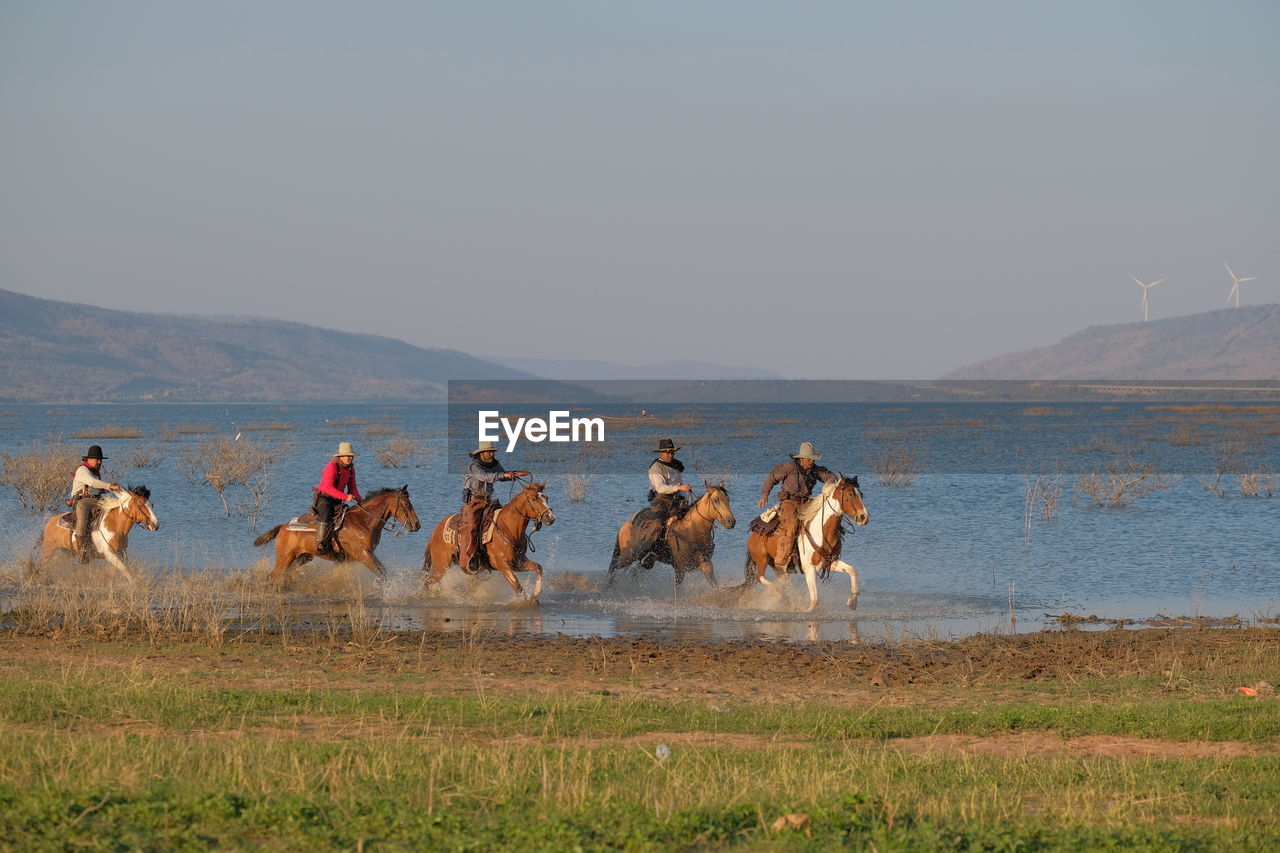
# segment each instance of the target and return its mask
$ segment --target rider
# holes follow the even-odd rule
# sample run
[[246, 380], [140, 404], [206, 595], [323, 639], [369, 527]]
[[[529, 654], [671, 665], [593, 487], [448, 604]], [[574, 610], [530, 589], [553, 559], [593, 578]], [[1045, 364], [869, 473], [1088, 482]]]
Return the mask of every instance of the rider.
[[75, 532], [77, 555], [80, 561], [86, 563], [91, 559], [93, 551], [89, 529], [92, 513], [98, 506], [98, 499], [106, 491], [116, 492], [122, 490], [120, 485], [107, 482], [101, 479], [102, 463], [106, 459], [100, 446], [95, 444], [89, 447], [74, 475], [70, 501], [75, 515]]
[[461, 517], [458, 529], [459, 555], [458, 565], [465, 570], [479, 547], [480, 525], [483, 514], [491, 499], [494, 482], [531, 476], [529, 471], [515, 471], [507, 472], [495, 457], [497, 447], [494, 442], [482, 441], [470, 455], [472, 459], [464, 475]]
[[684, 514], [688, 510], [692, 487], [684, 482], [682, 474], [684, 470], [683, 463], [674, 456], [679, 449], [669, 437], [659, 440], [658, 448], [654, 451], [659, 456], [649, 465], [648, 476], [650, 487], [648, 499], [653, 507], [663, 513], [667, 525]]
[[354, 464], [355, 455], [351, 443], [343, 441], [339, 443], [338, 449], [323, 470], [319, 483], [316, 487], [317, 494], [314, 508], [317, 519], [316, 532], [317, 553], [330, 555], [333, 551], [330, 535], [334, 512], [338, 506], [347, 501], [358, 501], [362, 499], [357, 485]]
[[775, 466], [764, 480], [758, 507], [765, 508], [773, 485], [779, 484], [779, 538], [774, 566], [780, 571], [785, 572], [790, 561], [798, 532], [798, 518], [799, 502], [808, 499], [816, 482], [835, 483], [838, 477], [828, 469], [814, 463], [822, 457], [815, 452], [811, 442], [802, 442], [797, 453], [793, 455], [792, 460]]

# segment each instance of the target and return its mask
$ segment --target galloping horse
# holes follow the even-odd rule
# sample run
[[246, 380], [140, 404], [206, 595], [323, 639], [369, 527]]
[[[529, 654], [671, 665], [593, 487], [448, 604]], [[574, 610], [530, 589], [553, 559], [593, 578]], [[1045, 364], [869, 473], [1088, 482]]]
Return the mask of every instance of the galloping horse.
[[727, 529], [732, 529], [737, 522], [730, 508], [728, 493], [723, 480], [716, 486], [704, 481], [706, 491], [680, 519], [673, 521], [659, 537], [651, 559], [647, 559], [653, 536], [643, 537], [643, 529], [633, 525], [635, 517], [646, 510], [640, 510], [625, 521], [618, 532], [612, 557], [608, 569], [609, 583], [613, 582], [616, 573], [639, 561], [649, 569], [655, 560], [673, 565], [676, 584], [680, 584], [685, 574], [695, 569], [701, 571], [712, 586], [716, 586], [711, 559], [715, 548], [713, 533], [714, 524], [718, 521]]
[[[146, 486], [132, 486], [127, 489], [109, 494], [99, 499], [102, 511], [89, 536], [93, 549], [130, 582], [134, 579], [124, 562], [128, 545], [128, 534], [134, 524], [140, 524], [152, 531], [158, 530], [159, 520], [149, 502], [150, 492]], [[58, 549], [73, 552], [73, 531], [75, 523], [74, 513], [64, 513], [48, 519], [38, 542], [42, 547], [40, 562], [44, 565]]]
[[347, 510], [345, 520], [334, 538], [336, 547], [333, 553], [318, 555], [313, 520], [309, 526], [298, 519], [276, 526], [256, 538], [253, 544], [259, 546], [276, 539], [276, 563], [271, 575], [273, 582], [282, 583], [289, 568], [295, 564], [302, 565], [317, 556], [339, 562], [357, 560], [369, 568], [381, 579], [386, 579], [386, 567], [374, 554], [385, 525], [394, 517], [410, 534], [420, 529], [420, 522], [409, 498], [407, 484], [398, 489], [384, 488], [372, 492], [362, 501]]
[[[842, 534], [841, 521], [846, 516], [860, 526], [867, 525], [869, 518], [856, 476], [850, 479], [842, 476], [837, 482], [826, 484], [820, 495], [806, 501], [799, 511], [800, 531], [795, 552], [805, 577], [810, 599], [808, 611], [816, 609], [818, 603], [816, 575], [820, 569], [824, 577], [831, 571], [845, 572], [850, 576], [851, 592], [847, 604], [850, 609], [856, 609], [858, 593], [856, 568], [839, 559]], [[765, 577], [765, 568], [772, 565], [779, 580], [787, 580], [787, 568], [774, 565], [771, 538], [753, 531], [748, 538], [748, 551], [745, 568], [747, 584], [758, 581], [766, 585], [773, 585]]]
[[[492, 534], [487, 542], [482, 542], [481, 550], [488, 560], [489, 567], [503, 575], [517, 595], [525, 595], [515, 571], [530, 571], [536, 574], [536, 582], [530, 600], [536, 601], [541, 591], [543, 568], [540, 564], [527, 558], [529, 539], [525, 528], [533, 520], [536, 529], [556, 521], [544, 493], [545, 483], [529, 483], [511, 502], [497, 509], [492, 516]], [[447, 516], [436, 526], [424, 554], [423, 570], [427, 575], [424, 581], [428, 587], [437, 586], [450, 566], [456, 564], [459, 549], [455, 530], [449, 527], [455, 515]], [[475, 572], [463, 567], [469, 573]]]

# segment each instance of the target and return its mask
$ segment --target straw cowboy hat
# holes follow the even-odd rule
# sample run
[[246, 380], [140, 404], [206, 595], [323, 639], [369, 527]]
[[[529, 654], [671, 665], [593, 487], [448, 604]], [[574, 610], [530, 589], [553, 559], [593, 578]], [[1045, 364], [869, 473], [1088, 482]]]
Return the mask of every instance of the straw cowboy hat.
[[350, 443], [345, 441], [339, 443], [337, 451], [332, 456], [333, 458], [342, 457], [350, 457], [354, 458], [356, 456]]
[[815, 461], [821, 459], [821, 454], [816, 453], [811, 442], [802, 442], [797, 453], [793, 455], [793, 458], [814, 460]]
[[106, 459], [100, 446], [95, 444], [89, 447], [86, 453], [82, 458], [82, 462], [84, 460], [93, 459], [102, 460]]
[[496, 442], [482, 441], [477, 448], [470, 453], [471, 456], [475, 456], [486, 451], [497, 451], [498, 449]]
[[677, 446], [676, 446], [670, 438], [660, 440], [657, 448], [652, 452], [659, 453], [668, 451], [675, 452], [681, 449]]

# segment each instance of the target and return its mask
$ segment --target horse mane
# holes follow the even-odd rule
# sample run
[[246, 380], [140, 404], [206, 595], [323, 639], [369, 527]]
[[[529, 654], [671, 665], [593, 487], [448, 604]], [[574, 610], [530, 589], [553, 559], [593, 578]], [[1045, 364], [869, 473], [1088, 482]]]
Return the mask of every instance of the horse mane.
[[400, 491], [400, 489], [389, 487], [377, 489], [367, 494], [362, 502], [366, 502], [392, 492]]
[[146, 501], [150, 501], [151, 493], [148, 487], [144, 485], [130, 485], [125, 490], [141, 498]]
[[828, 483], [824, 484], [820, 495], [809, 498], [798, 508], [797, 515], [798, 520], [803, 523], [807, 523], [813, 519], [821, 507], [825, 499], [833, 493], [838, 484], [838, 480], [837, 483]]

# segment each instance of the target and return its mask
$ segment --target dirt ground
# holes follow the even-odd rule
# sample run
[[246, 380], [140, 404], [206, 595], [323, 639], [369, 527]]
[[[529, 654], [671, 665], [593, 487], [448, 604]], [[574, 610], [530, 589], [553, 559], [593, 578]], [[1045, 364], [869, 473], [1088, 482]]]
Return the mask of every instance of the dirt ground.
[[[29, 676], [33, 669], [75, 672], [120, 668], [242, 688], [411, 689], [419, 693], [557, 696], [605, 695], [703, 703], [713, 711], [754, 704], [820, 702], [835, 708], [903, 707], [924, 704], [940, 710], [980, 701], [1033, 701], [1028, 686], [1052, 693], [1131, 677], [1192, 699], [1233, 695], [1238, 673], [1254, 673], [1256, 701], [1276, 701], [1270, 682], [1280, 683], [1280, 628], [1164, 628], [1042, 632], [1011, 636], [980, 635], [959, 641], [864, 645], [728, 641], [704, 644], [658, 642], [652, 639], [413, 632], [363, 634], [358, 641], [311, 632], [228, 636], [219, 648], [190, 642], [147, 642], [142, 638], [68, 640], [0, 632], [0, 678]], [[1060, 754], [1121, 757], [1226, 757], [1280, 754], [1280, 743], [1176, 742], [1096, 735], [1064, 739], [1051, 732], [1015, 732], [991, 736], [938, 735], [894, 739], [892, 748], [912, 753], [955, 752], [976, 755]], [[637, 735], [636, 743], [694, 744], [733, 738], [738, 749], [779, 746], [773, 737], [684, 731]], [[342, 721], [315, 720], [311, 736], [324, 739], [326, 726]]]

